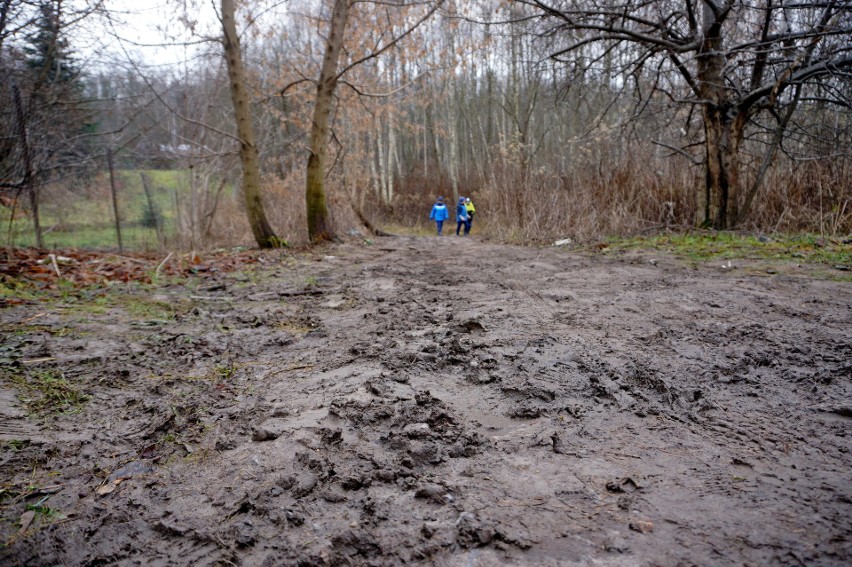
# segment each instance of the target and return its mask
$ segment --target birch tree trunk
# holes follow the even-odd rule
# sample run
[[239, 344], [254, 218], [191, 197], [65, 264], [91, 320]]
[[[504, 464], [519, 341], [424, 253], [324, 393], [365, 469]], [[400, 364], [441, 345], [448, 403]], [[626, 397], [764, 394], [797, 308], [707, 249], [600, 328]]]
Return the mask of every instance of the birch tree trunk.
[[386, 181], [385, 204], [391, 205], [394, 197], [394, 181], [399, 159], [397, 151], [397, 141], [394, 120], [394, 110], [392, 109], [389, 114], [388, 119], [388, 137], [387, 160]]
[[236, 30], [234, 0], [221, 0], [221, 6], [223, 33], [223, 44], [229, 79], [229, 87], [240, 146], [240, 157], [242, 169], [242, 188], [245, 199], [247, 218], [256, 242], [260, 248], [276, 247], [280, 243], [267, 219], [261, 198], [259, 157], [252, 124], [250, 102], [246, 87], [239, 40]]

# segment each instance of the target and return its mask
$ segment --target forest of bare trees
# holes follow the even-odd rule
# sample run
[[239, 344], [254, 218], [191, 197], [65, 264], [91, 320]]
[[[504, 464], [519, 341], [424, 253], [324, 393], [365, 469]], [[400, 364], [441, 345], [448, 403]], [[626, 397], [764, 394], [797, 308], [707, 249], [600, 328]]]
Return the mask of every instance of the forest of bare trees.
[[[25, 226], [42, 246], [41, 231], [75, 228], [61, 217], [107, 197], [107, 154], [112, 152], [120, 204], [123, 188], [137, 181], [147, 197], [135, 210], [117, 213], [123, 223], [171, 224], [171, 233], [158, 232], [157, 243], [191, 247], [245, 244], [267, 246], [332, 238], [367, 225], [397, 228], [422, 226], [434, 197], [473, 196], [481, 216], [480, 229], [500, 238], [525, 241], [569, 237], [583, 241], [607, 235], [695, 228], [846, 234], [852, 227], [850, 151], [852, 147], [852, 10], [842, 1], [614, 0], [369, 2], [310, 0], [208, 3], [172, 0], [170, 25], [182, 39], [151, 39], [187, 56], [180, 65], [155, 65], [140, 58], [121, 31], [134, 13], [107, 0], [0, 0], [0, 172], [7, 243], [14, 226]], [[79, 37], [109, 36], [109, 49], [81, 46]]]

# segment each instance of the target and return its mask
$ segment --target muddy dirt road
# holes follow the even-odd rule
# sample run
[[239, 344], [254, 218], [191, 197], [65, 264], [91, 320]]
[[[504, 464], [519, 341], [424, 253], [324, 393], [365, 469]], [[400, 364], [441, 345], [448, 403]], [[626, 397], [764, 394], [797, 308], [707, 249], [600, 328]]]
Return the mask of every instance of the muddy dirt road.
[[[79, 302], [47, 308], [36, 303], [1, 310], [6, 374], [0, 391], [3, 495], [1, 565], [402, 565], [848, 565], [852, 558], [852, 286], [846, 283], [709, 266], [690, 268], [664, 258], [605, 259], [554, 249], [508, 247], [455, 238], [393, 238], [329, 246], [307, 254], [271, 253], [258, 273], [230, 273], [194, 289], [174, 285], [88, 310]], [[38, 417], [22, 408], [24, 392], [7, 369], [34, 380], [60, 375], [86, 398], [77, 411]]]

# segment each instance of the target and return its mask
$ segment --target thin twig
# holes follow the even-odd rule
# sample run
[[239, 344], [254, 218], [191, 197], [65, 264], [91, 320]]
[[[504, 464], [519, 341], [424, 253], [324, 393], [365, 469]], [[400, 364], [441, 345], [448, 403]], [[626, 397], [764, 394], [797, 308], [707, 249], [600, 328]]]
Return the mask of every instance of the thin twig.
[[165, 258], [158, 266], [155, 271], [155, 278], [159, 278], [162, 269], [172, 256], [174, 252], [169, 252], [169, 253]]
[[49, 254], [49, 257], [53, 266], [55, 271], [56, 271], [57, 277], [61, 277], [61, 272], [60, 272], [55, 254]]

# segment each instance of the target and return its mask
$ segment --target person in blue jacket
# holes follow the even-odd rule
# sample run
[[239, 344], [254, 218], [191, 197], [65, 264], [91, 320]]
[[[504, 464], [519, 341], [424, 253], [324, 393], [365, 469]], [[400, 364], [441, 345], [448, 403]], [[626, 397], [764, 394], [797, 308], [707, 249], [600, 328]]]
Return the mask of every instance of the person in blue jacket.
[[457, 206], [457, 224], [456, 235], [458, 236], [463, 225], [465, 228], [464, 234], [467, 235], [469, 232], [468, 218], [469, 219], [467, 211], [465, 204], [465, 198], [461, 197]]
[[444, 221], [449, 217], [448, 208], [445, 206], [443, 198], [439, 196], [436, 202], [433, 206], [429, 217], [436, 222], [437, 229], [437, 233], [440, 237]]

